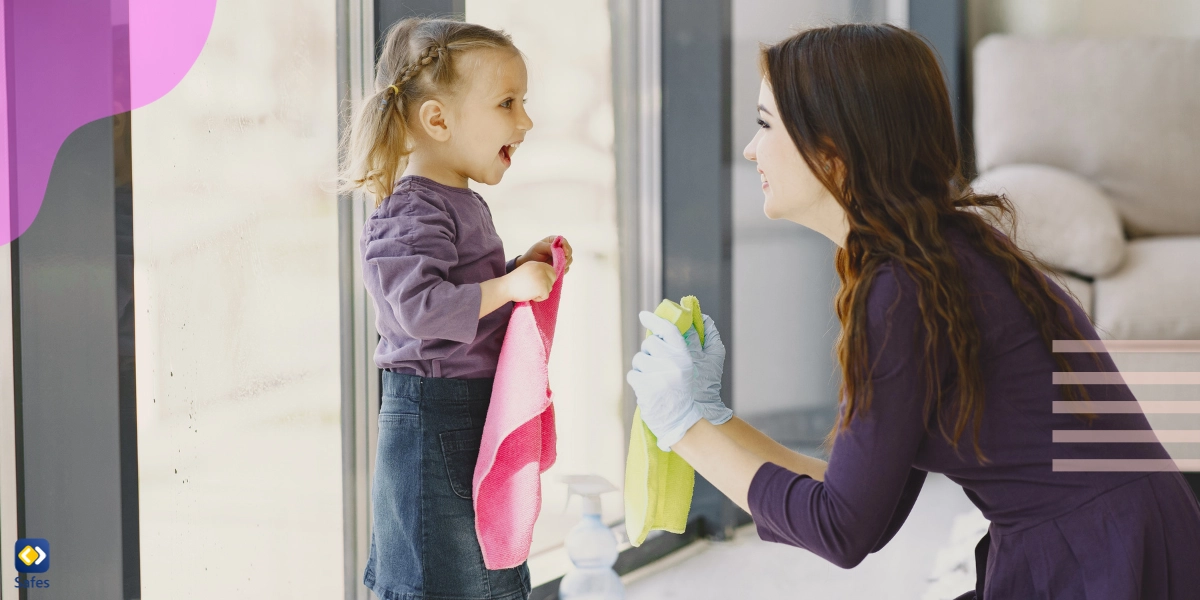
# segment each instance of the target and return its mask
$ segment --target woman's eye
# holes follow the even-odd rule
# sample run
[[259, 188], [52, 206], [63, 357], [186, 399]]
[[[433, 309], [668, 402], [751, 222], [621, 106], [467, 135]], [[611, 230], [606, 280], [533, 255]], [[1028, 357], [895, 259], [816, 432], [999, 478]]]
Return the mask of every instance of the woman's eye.
[[759, 127], [764, 129], [769, 128], [768, 124], [766, 123], [761, 119], [756, 119], [756, 121]]

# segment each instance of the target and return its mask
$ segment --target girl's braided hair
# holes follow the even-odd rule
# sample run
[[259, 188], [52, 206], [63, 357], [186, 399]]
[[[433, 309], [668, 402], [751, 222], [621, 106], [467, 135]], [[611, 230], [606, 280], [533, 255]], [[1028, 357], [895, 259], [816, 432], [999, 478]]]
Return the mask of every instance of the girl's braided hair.
[[428, 99], [455, 93], [461, 78], [456, 66], [467, 51], [479, 49], [503, 49], [517, 52], [509, 36], [504, 32], [473, 24], [447, 19], [408, 18], [393, 24], [386, 33], [376, 70], [373, 93], [364, 98], [352, 117], [350, 127], [341, 141], [342, 172], [340, 186], [342, 192], [363, 188], [374, 196], [377, 206], [390, 194], [396, 177], [403, 171], [412, 150], [408, 112]]

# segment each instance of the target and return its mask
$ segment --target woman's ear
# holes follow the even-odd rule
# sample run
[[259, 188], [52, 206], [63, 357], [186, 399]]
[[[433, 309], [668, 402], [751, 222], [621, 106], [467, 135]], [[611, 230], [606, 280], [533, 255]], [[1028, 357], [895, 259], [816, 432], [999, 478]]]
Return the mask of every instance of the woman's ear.
[[831, 167], [831, 171], [833, 174], [836, 182], [838, 182], [839, 186], [843, 185], [848, 174], [846, 168], [845, 163], [839, 158], [834, 158], [830, 160]]
[[417, 113], [418, 125], [425, 134], [434, 140], [444, 142], [450, 139], [450, 130], [446, 108], [440, 101], [431, 99], [423, 102]]
[[845, 164], [832, 150], [821, 151], [819, 163], [824, 173], [840, 186], [846, 175]]

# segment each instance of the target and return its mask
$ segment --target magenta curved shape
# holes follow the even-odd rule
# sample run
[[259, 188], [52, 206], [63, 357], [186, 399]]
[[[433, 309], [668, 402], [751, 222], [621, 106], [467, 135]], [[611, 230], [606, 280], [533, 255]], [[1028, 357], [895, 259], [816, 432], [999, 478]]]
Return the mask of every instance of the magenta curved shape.
[[6, 143], [0, 145], [0, 160], [5, 167], [0, 175], [0, 189], [6, 209], [0, 217], [0, 245], [14, 240], [29, 228], [41, 207], [54, 158], [65, 139], [78, 128], [90, 122], [149, 104], [175, 87], [194, 64], [211, 30], [217, 0], [3, 0], [3, 11], [0, 15], [0, 73], [7, 87], [0, 91], [0, 133]]

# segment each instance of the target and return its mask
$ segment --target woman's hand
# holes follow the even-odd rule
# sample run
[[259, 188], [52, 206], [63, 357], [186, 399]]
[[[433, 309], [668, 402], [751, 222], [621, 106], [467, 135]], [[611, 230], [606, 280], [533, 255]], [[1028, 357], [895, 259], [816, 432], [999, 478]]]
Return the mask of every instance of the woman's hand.
[[499, 279], [504, 281], [506, 296], [510, 301], [517, 302], [529, 301], [540, 302], [546, 300], [549, 296], [556, 280], [556, 273], [553, 267], [543, 262], [534, 261], [520, 265], [511, 272]]
[[[530, 247], [526, 253], [516, 259], [515, 266], [519, 267], [530, 261], [534, 261], [552, 265], [553, 263], [553, 256], [552, 245], [554, 241], [558, 236], [549, 236]], [[565, 238], [563, 238], [563, 247], [566, 264], [564, 266], [564, 273], [568, 272], [572, 261], [572, 248]]]
[[640, 322], [653, 334], [642, 343], [641, 351], [634, 358], [626, 379], [635, 392], [643, 421], [655, 435], [659, 449], [667, 451], [686, 434], [695, 423], [703, 418], [700, 406], [693, 400], [694, 370], [691, 356], [684, 338], [673, 323], [644, 310], [639, 315]]
[[726, 350], [713, 320], [707, 315], [703, 315], [703, 323], [705, 331], [703, 347], [696, 335], [684, 335], [695, 371], [693, 395], [695, 402], [699, 405], [704, 418], [714, 425], [724, 424], [733, 417], [733, 411], [723, 404], [720, 394]]

